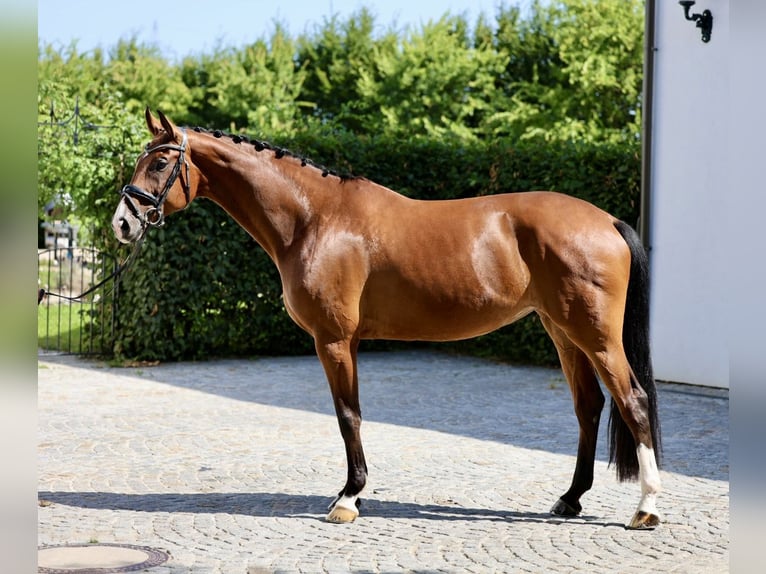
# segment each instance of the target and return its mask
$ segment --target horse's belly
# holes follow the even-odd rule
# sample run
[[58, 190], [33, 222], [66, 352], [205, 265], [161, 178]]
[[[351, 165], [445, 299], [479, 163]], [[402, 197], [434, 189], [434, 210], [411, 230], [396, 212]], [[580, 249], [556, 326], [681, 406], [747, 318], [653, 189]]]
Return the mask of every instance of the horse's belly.
[[368, 277], [360, 303], [360, 329], [362, 338], [442, 341], [469, 338], [490, 332], [510, 323], [530, 312], [532, 306], [528, 300], [529, 275], [514, 244], [509, 247], [506, 239], [491, 241], [480, 237], [472, 243], [449, 245], [430, 254], [424, 249], [415, 253], [407, 252], [398, 265], [387, 270], [374, 272]]
[[413, 340], [434, 341], [446, 341], [470, 338], [488, 333], [513, 322], [529, 313], [533, 309], [517, 301], [513, 304], [500, 304], [496, 302], [469, 302], [458, 300], [424, 300], [419, 297], [396, 296], [385, 302], [378, 302], [373, 306], [363, 305], [360, 321], [360, 336], [365, 339]]

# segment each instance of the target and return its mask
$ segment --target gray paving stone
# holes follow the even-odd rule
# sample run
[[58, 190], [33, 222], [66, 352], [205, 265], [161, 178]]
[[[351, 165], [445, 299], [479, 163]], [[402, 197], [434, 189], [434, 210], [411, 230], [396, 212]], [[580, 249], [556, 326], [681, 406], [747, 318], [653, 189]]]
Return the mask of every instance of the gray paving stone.
[[568, 389], [559, 371], [507, 365], [431, 352], [360, 355], [361, 398], [365, 420], [362, 432], [371, 475], [359, 520], [349, 526], [324, 523], [326, 507], [345, 479], [345, 458], [326, 382], [316, 357], [229, 360], [121, 369], [70, 357], [40, 356], [38, 372], [39, 442], [39, 544], [48, 545], [97, 541], [149, 546], [171, 552], [171, 559], [152, 573], [397, 572], [666, 572], [716, 574], [728, 572], [729, 487], [728, 478], [728, 392], [661, 383], [659, 393], [665, 447], [664, 492], [658, 502], [666, 522], [654, 532], [634, 532], [623, 529], [640, 496], [637, 483], [618, 484], [607, 465], [604, 415], [593, 489], [583, 497], [583, 516], [568, 521], [547, 514], [551, 505], [570, 483], [578, 430]]

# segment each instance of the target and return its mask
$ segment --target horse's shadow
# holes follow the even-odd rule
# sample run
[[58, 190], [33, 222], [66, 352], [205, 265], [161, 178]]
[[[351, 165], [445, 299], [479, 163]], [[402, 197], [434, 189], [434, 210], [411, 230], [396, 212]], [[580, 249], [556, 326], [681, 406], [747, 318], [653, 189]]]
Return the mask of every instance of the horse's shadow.
[[[38, 495], [39, 504], [44, 507], [53, 504], [100, 510], [123, 510], [139, 512], [153, 512], [211, 514], [221, 513], [259, 517], [296, 518], [308, 520], [323, 521], [331, 498], [315, 495], [298, 495], [279, 493], [163, 493], [133, 494], [102, 492], [60, 492], [40, 491]], [[545, 513], [470, 508], [454, 505], [422, 504], [374, 499], [365, 499], [362, 503], [362, 513], [364, 517], [383, 517], [388, 519], [452, 521], [493, 521], [513, 523], [539, 523], [556, 524], [576, 522], [601, 527], [616, 527], [625, 528], [623, 524], [606, 522], [594, 516], [579, 516], [575, 518], [566, 518]]]

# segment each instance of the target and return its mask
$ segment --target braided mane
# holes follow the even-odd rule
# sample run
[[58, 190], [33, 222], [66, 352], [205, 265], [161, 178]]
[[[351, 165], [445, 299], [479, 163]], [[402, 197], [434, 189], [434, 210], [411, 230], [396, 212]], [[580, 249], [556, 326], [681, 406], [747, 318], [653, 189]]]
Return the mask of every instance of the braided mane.
[[235, 144], [247, 144], [252, 145], [257, 152], [268, 150], [274, 152], [276, 159], [280, 159], [284, 157], [291, 157], [300, 160], [301, 167], [312, 167], [320, 170], [322, 177], [326, 177], [330, 175], [337, 177], [343, 181], [355, 179], [359, 177], [348, 173], [339, 173], [287, 149], [272, 144], [267, 141], [250, 138], [246, 135], [235, 134], [231, 134], [218, 130], [209, 130], [198, 126], [191, 129], [196, 132], [208, 134], [219, 139], [223, 137], [230, 139]]

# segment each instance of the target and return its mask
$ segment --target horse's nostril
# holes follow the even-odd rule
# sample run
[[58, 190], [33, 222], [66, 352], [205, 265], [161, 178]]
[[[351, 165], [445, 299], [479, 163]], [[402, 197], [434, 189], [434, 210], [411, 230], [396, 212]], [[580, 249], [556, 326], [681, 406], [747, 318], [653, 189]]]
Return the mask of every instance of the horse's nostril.
[[120, 228], [123, 233], [126, 233], [130, 231], [130, 226], [126, 219], [124, 218], [120, 218]]

